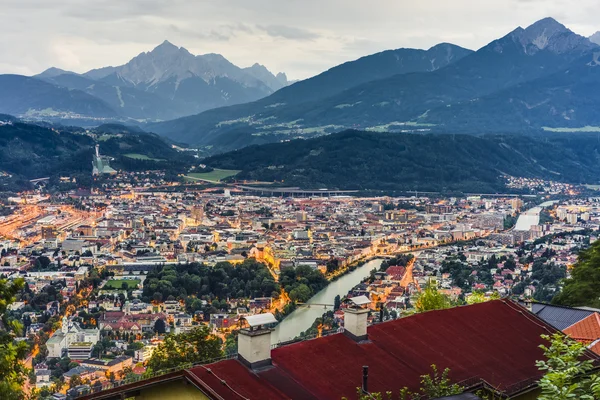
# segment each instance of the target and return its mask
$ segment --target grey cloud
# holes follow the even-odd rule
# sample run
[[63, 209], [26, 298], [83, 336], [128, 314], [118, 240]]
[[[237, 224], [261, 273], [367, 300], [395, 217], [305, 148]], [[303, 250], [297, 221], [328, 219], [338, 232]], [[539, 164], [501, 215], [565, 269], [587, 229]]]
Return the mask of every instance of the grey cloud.
[[36, 73], [52, 65], [81, 72], [97, 67], [122, 64], [141, 52], [148, 51], [166, 39], [196, 54], [219, 53], [237, 65], [248, 66], [258, 62], [271, 70], [284, 71], [292, 78], [302, 78], [319, 73], [337, 64], [382, 50], [404, 47], [428, 48], [442, 41], [476, 49], [520, 26], [526, 26], [543, 17], [552, 16], [577, 33], [588, 36], [600, 29], [598, 0], [577, 0], [577, 7], [572, 6], [572, 0], [419, 0], [371, 0], [367, 3], [362, 0], [141, 0], [1, 0], [0, 73]]
[[239, 22], [235, 24], [233, 24], [223, 25], [223, 28], [227, 29], [232, 32], [235, 33], [247, 33], [249, 34], [254, 33], [254, 29], [249, 25]]
[[258, 25], [257, 28], [265, 32], [270, 36], [275, 37], [279, 37], [292, 40], [313, 40], [317, 39], [321, 36], [316, 33], [309, 30], [293, 27], [282, 25], [268, 25], [266, 26]]
[[172, 32], [176, 33], [183, 37], [212, 40], [223, 41], [227, 41], [231, 38], [230, 34], [224, 32], [220, 32], [216, 30], [211, 30], [207, 32], [203, 32], [188, 28], [182, 27], [172, 24], [168, 26]]
[[[175, 7], [176, 3], [180, 3], [179, 0], [164, 1], [160, 0], [128, 0], [124, 1], [104, 0], [96, 0], [92, 1], [86, 1], [84, 5], [71, 4], [71, 6], [64, 8], [64, 15], [89, 21], [112, 21], [151, 15], [162, 15]], [[75, 0], [71, 0], [70, 3], [79, 3]]]

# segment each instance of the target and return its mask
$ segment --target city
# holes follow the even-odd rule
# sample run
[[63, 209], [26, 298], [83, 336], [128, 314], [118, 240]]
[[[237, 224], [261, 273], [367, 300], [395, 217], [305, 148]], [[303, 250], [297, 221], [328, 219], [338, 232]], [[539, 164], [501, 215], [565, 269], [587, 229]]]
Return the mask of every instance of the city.
[[598, 1], [580, 0], [575, 7], [561, 0], [362, 1], [358, 0], [246, 1], [117, 0], [79, 1], [4, 0], [0, 13], [0, 368], [0, 400], [600, 400], [600, 34]]
[[[600, 197], [573, 196], [574, 186], [561, 187], [562, 200], [548, 201], [546, 192], [525, 198], [500, 196], [436, 197], [419, 196], [362, 198], [353, 196], [289, 197], [256, 196], [231, 186], [167, 183], [161, 178], [123, 173], [111, 176], [100, 188], [85, 192], [77, 190], [52, 194], [32, 193], [6, 198], [0, 227], [1, 271], [9, 280], [24, 279], [26, 288], [10, 307], [10, 316], [23, 322], [22, 340], [34, 346], [27, 363], [33, 372], [27, 390], [60, 394], [106, 389], [145, 376], [152, 365], [161, 365], [154, 353], [169, 335], [183, 335], [201, 327], [218, 339], [225, 354], [237, 353], [236, 337], [247, 317], [272, 312], [280, 322], [270, 340], [275, 346], [325, 335], [343, 328], [347, 299], [363, 296], [368, 299], [369, 324], [413, 315], [420, 292], [432, 285], [456, 304], [509, 297], [524, 301], [549, 302], [577, 259], [577, 253], [596, 241], [600, 224]], [[535, 186], [558, 187], [550, 182], [532, 182]], [[133, 179], [126, 187], [109, 183]]]

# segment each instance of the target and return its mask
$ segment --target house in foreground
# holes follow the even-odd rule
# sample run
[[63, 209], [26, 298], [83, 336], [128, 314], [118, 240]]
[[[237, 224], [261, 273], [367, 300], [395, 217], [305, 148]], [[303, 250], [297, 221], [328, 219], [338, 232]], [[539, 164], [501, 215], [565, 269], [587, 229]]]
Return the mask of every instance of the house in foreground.
[[[555, 334], [556, 329], [523, 307], [508, 300], [498, 300], [480, 304], [424, 313], [366, 327], [369, 310], [357, 308], [345, 309], [345, 332], [275, 348], [271, 346], [271, 330], [264, 326], [269, 323], [268, 313], [248, 318], [251, 328], [240, 331], [238, 344], [239, 352], [236, 358], [167, 373], [142, 381], [131, 383], [123, 382], [116, 386], [82, 397], [82, 399], [110, 399], [133, 398], [137, 400], [178, 399], [203, 400], [207, 399], [232, 400], [250, 399], [271, 400], [338, 400], [344, 397], [355, 399], [357, 388], [364, 385], [370, 393], [391, 391], [396, 394], [404, 386], [416, 392], [420, 385], [421, 375], [429, 373], [433, 363], [440, 369], [450, 368], [450, 378], [472, 392], [483, 388], [495, 391], [500, 398], [523, 399], [535, 399], [537, 395], [537, 382], [542, 375], [534, 363], [543, 358], [541, 334]], [[598, 360], [598, 356], [590, 351], [585, 357]], [[364, 376], [363, 366], [368, 366], [368, 376]]]

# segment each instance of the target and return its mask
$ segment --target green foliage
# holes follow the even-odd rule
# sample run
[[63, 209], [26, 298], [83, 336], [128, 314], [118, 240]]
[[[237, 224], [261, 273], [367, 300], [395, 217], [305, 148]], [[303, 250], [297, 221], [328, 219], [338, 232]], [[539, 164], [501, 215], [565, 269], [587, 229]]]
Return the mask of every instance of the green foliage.
[[291, 300], [295, 302], [300, 302], [304, 303], [308, 301], [312, 296], [312, 292], [310, 288], [305, 284], [300, 284], [290, 291], [289, 295]]
[[306, 302], [315, 294], [329, 284], [327, 280], [319, 270], [314, 270], [308, 266], [302, 265], [295, 268], [286, 268], [281, 271], [279, 279], [279, 282], [294, 302]]
[[169, 335], [165, 339], [155, 350], [152, 356], [148, 362], [148, 368], [155, 372], [171, 368], [184, 367], [190, 364], [209, 360], [221, 357], [223, 354], [221, 350], [221, 339], [209, 333], [209, 326], [203, 325], [188, 332], [176, 335]]
[[423, 312], [433, 310], [437, 310], [446, 309], [451, 307], [451, 302], [449, 298], [445, 295], [441, 293], [437, 290], [437, 287], [430, 282], [425, 288], [419, 295], [415, 303], [415, 309], [419, 312]]
[[307, 337], [316, 336], [321, 330], [330, 331], [339, 328], [338, 324], [335, 320], [333, 311], [327, 311], [320, 317], [316, 318], [310, 328], [303, 332], [298, 336], [303, 337]]
[[334, 299], [334, 311], [336, 311], [340, 309], [341, 305], [341, 299], [340, 295], [336, 295], [336, 297]]
[[384, 272], [391, 266], [402, 266], [406, 267], [411, 260], [415, 258], [413, 254], [400, 254], [391, 259], [387, 259], [382, 262], [380, 267], [380, 271]]
[[553, 303], [575, 307], [580, 306], [584, 306], [600, 308], [600, 241], [596, 241], [591, 247], [579, 253], [578, 260], [571, 271], [571, 277], [565, 280], [562, 291], [553, 299]]
[[589, 359], [584, 355], [586, 348], [583, 344], [577, 342], [560, 333], [556, 333], [551, 336], [542, 334], [543, 339], [550, 342], [550, 346], [540, 345], [547, 360], [536, 361], [536, 364], [540, 370], [546, 372], [539, 383], [542, 392], [537, 400], [568, 400], [572, 399], [591, 400], [600, 398], [600, 377], [596, 373], [590, 374], [594, 367], [593, 360]]
[[231, 331], [233, 332], [227, 334], [226, 337], [224, 349], [225, 355], [232, 355], [237, 354], [238, 350], [238, 335], [239, 331], [237, 330]]
[[121, 279], [123, 280], [115, 279], [111, 279], [106, 282], [103, 288], [108, 290], [112, 289], [121, 290], [136, 289], [141, 281], [138, 279]]
[[466, 298], [466, 303], [470, 305], [482, 303], [487, 301], [500, 299], [500, 294], [499, 296], [498, 292], [494, 292], [490, 297], [486, 297], [484, 293], [480, 291], [476, 291]]
[[452, 383], [449, 377], [450, 369], [447, 368], [440, 374], [435, 364], [431, 365], [432, 370], [431, 374], [421, 376], [421, 392], [426, 399], [433, 399], [441, 397], [459, 394], [463, 392], [464, 388], [457, 384]]
[[507, 215], [504, 220], [504, 229], [507, 230], [512, 228], [516, 225], [518, 218], [518, 216], [508, 215]]
[[28, 370], [22, 363], [27, 354], [28, 346], [24, 341], [14, 341], [15, 336], [22, 335], [22, 325], [17, 321], [8, 319], [7, 310], [10, 304], [14, 302], [16, 294], [24, 288], [24, 281], [21, 279], [10, 281], [6, 279], [0, 279], [0, 316], [4, 329], [0, 329], [0, 398], [8, 400], [19, 400], [24, 398], [23, 386], [27, 378]]
[[213, 299], [242, 298], [271, 296], [275, 297], [279, 295], [280, 285], [275, 281], [265, 265], [253, 259], [247, 259], [242, 263], [235, 266], [227, 262], [217, 263], [213, 268], [203, 264], [194, 263], [171, 266], [160, 266], [148, 273], [144, 284], [143, 295], [145, 300], [152, 300], [157, 294], [163, 299], [173, 296], [187, 299], [189, 308], [200, 308], [192, 305], [199, 297], [206, 297], [208, 301]]
[[[78, 188], [83, 184], [91, 184], [91, 164], [95, 140], [81, 128], [54, 127], [48, 128], [37, 125], [22, 123], [0, 125], [0, 170], [28, 179], [50, 176], [50, 185], [58, 184], [58, 176], [71, 176], [77, 178]], [[131, 132], [125, 135], [116, 135], [101, 143], [101, 153], [115, 158], [115, 162], [110, 165], [114, 168], [134, 171], [160, 169], [169, 171], [184, 172], [194, 161], [193, 156], [176, 151], [157, 135], [141, 132]], [[161, 159], [165, 161], [137, 160], [125, 157], [129, 153], [140, 153], [152, 158]], [[102, 128], [98, 128], [93, 132], [98, 136], [102, 134]]]
[[553, 137], [543, 141], [528, 137], [506, 136], [492, 136], [478, 137], [466, 135], [421, 135], [346, 131], [307, 140], [301, 140], [251, 147], [209, 158], [204, 162], [217, 168], [243, 170], [236, 178], [264, 181], [284, 181], [285, 185], [312, 188], [320, 187], [365, 190], [401, 191], [406, 190], [446, 191], [453, 190], [470, 192], [506, 190], [499, 171], [515, 176], [557, 179], [551, 171], [559, 172], [564, 180], [578, 183], [595, 181], [600, 173], [600, 165], [595, 154], [600, 148], [596, 136], [570, 136], [570, 140]]
[[362, 392], [361, 388], [357, 388], [358, 400], [392, 400], [396, 398], [399, 400], [427, 400], [436, 399], [442, 397], [455, 395], [463, 393], [465, 388], [457, 384], [454, 384], [449, 377], [450, 369], [446, 368], [440, 373], [436, 365], [431, 364], [432, 372], [425, 375], [421, 375], [420, 388], [418, 392], [412, 392], [406, 387], [401, 389], [397, 397], [393, 397], [393, 392], [389, 391], [384, 394], [380, 393], [372, 393], [366, 394]]

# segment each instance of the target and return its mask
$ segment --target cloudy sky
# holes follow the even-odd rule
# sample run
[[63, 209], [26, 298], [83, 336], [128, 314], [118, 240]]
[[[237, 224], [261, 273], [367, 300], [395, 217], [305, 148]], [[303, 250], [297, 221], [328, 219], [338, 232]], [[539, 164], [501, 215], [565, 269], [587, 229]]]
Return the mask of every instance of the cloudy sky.
[[476, 49], [520, 26], [524, 27], [546, 16], [552, 16], [577, 33], [588, 36], [600, 29], [600, 2], [596, 0], [458, 0], [2, 0], [0, 8], [0, 73], [36, 74], [51, 66], [81, 72], [102, 66], [122, 64], [141, 52], [148, 51], [166, 39], [197, 54], [220, 53], [237, 65], [244, 67], [259, 61], [274, 72], [285, 71], [291, 79], [306, 78], [340, 63], [382, 50], [403, 47], [427, 48], [439, 42], [449, 42], [469, 48]]

